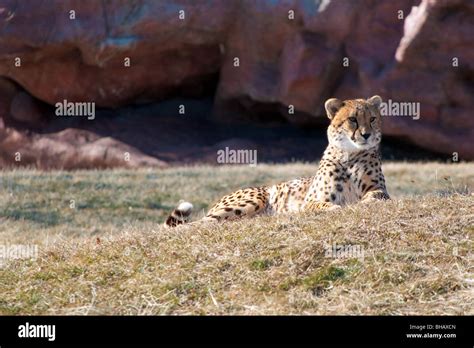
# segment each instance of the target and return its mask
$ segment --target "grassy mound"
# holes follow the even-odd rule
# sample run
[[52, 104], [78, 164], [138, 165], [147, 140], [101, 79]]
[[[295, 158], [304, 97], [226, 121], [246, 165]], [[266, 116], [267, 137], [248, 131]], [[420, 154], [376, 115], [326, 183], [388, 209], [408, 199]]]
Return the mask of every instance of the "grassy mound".
[[0, 198], [0, 244], [37, 244], [40, 250], [38, 259], [9, 260], [0, 270], [0, 314], [468, 314], [472, 314], [474, 197], [471, 192], [474, 179], [474, 164], [451, 165], [430, 163], [426, 164], [389, 164], [385, 166], [388, 188], [394, 200], [350, 206], [340, 211], [255, 218], [222, 224], [185, 226], [174, 229], [163, 229], [160, 225], [167, 212], [182, 198], [192, 201], [199, 209], [198, 215], [221, 195], [239, 187], [271, 183], [314, 172], [314, 166], [302, 164], [248, 167], [207, 167], [177, 168], [161, 171], [36, 172], [32, 171], [5, 172], [0, 175], [4, 185]]

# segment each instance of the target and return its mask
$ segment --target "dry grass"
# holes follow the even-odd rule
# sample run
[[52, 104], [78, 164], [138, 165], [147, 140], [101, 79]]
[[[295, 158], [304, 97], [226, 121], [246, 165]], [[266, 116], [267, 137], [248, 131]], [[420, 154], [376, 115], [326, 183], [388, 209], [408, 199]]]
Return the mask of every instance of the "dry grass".
[[[4, 189], [0, 195], [0, 244], [38, 244], [40, 251], [38, 260], [10, 260], [0, 271], [0, 314], [473, 314], [473, 267], [472, 258], [474, 226], [474, 164], [388, 163], [384, 168], [392, 201], [351, 206], [341, 211], [309, 215], [263, 217], [218, 225], [187, 226], [176, 229], [161, 229], [160, 224], [168, 211], [182, 198], [191, 200], [202, 211], [223, 194], [240, 187], [271, 183], [314, 172], [314, 166], [305, 164], [247, 167], [197, 167], [152, 171], [43, 172], [27, 171], [4, 172], [0, 175]], [[350, 258], [327, 256], [328, 247], [334, 244], [359, 246], [364, 253]], [[69, 207], [73, 198], [76, 208]]]

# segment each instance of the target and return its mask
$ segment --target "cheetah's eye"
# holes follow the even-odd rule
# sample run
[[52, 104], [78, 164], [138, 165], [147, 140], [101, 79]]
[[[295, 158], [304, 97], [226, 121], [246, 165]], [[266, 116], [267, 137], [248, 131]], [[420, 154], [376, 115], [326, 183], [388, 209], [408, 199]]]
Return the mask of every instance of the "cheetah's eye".
[[370, 120], [370, 122], [374, 122], [376, 118], [375, 117], [371, 117]]
[[354, 122], [352, 123], [357, 123], [357, 118], [355, 117], [349, 117], [349, 121]]

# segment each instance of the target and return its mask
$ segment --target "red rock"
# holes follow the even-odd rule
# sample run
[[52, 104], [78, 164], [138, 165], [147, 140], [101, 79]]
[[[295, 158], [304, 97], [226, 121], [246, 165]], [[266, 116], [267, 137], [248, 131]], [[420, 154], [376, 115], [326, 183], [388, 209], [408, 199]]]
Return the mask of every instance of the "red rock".
[[[101, 138], [89, 132], [76, 129], [69, 129], [53, 134], [29, 136], [10, 128], [5, 130], [0, 130], [0, 166], [34, 166], [41, 169], [80, 169], [127, 167], [132, 168], [141, 166], [158, 167], [166, 167], [167, 163], [146, 155], [129, 146], [114, 139], [106, 138]], [[14, 156], [18, 152], [21, 156], [21, 160], [17, 163]]]
[[[400, 117], [386, 118], [385, 134], [407, 139], [418, 146], [448, 154], [458, 152], [463, 159], [473, 159], [474, 118], [469, 116], [474, 108], [473, 86], [474, 76], [474, 48], [472, 44], [474, 4], [463, 0], [336, 1], [326, 2], [216, 0], [198, 3], [162, 2], [152, 0], [103, 2], [88, 0], [25, 2], [1, 0], [0, 8], [0, 115], [6, 128], [0, 131], [0, 139], [12, 149], [26, 147], [32, 152], [31, 161], [43, 167], [52, 166], [79, 167], [130, 165], [136, 166], [154, 162], [140, 151], [135, 162], [124, 165], [120, 157], [127, 144], [117, 139], [99, 139], [106, 134], [87, 128], [96, 139], [83, 142], [79, 151], [73, 138], [83, 133], [59, 133], [54, 120], [44, 126], [33, 98], [52, 105], [59, 101], [93, 101], [100, 107], [116, 108], [132, 104], [162, 100], [184, 91], [198, 96], [209, 76], [220, 76], [215, 99], [215, 116], [222, 121], [242, 120], [274, 122], [290, 121], [303, 126], [316, 127], [327, 121], [322, 106], [326, 98], [334, 96], [341, 98], [366, 97], [379, 93], [384, 99], [421, 103], [421, 119], [415, 121]], [[31, 125], [54, 129], [56, 133], [27, 135], [9, 128], [9, 117]], [[7, 86], [12, 80], [33, 97], [27, 103], [15, 98], [19, 86]], [[288, 105], [295, 106], [295, 115], [288, 114]], [[179, 10], [185, 10], [185, 20], [179, 20]], [[16, 56], [21, 58], [21, 67], [14, 66]], [[69, 19], [70, 10], [75, 10], [76, 20]], [[403, 11], [405, 20], [399, 20], [399, 11]], [[132, 66], [123, 66], [127, 56]], [[348, 58], [349, 66], [343, 66], [343, 58]], [[459, 66], [453, 67], [453, 57], [458, 60]], [[235, 58], [239, 58], [239, 67], [234, 66]], [[294, 11], [294, 19], [289, 18], [289, 11]], [[52, 144], [59, 141], [56, 149]]]
[[29, 94], [22, 91], [17, 93], [11, 102], [10, 107], [10, 115], [12, 119], [22, 122], [30, 126], [39, 126], [44, 120], [44, 111], [36, 100]]
[[[422, 115], [417, 123], [405, 128], [403, 132], [407, 139], [420, 146], [447, 154], [458, 152], [461, 158], [474, 160], [474, 148], [471, 143], [474, 138], [474, 118], [465, 116], [471, 114], [474, 107], [473, 87], [474, 75], [474, 50], [472, 43], [474, 12], [474, 5], [468, 2], [458, 1], [423, 0], [419, 6], [414, 8], [405, 21], [405, 32], [395, 55], [396, 63], [389, 73], [381, 78], [381, 82], [386, 88], [386, 94], [400, 99], [418, 101], [421, 105]], [[453, 57], [458, 58], [459, 66], [453, 67]]]
[[0, 119], [4, 119], [8, 117], [10, 112], [10, 106], [12, 101], [14, 97], [19, 91], [18, 86], [8, 79], [0, 77]]
[[[307, 33], [303, 33], [294, 36], [292, 40], [285, 45], [282, 56], [280, 89], [278, 99], [285, 105], [294, 105], [295, 109], [301, 111], [311, 114], [315, 114], [317, 110], [324, 102], [329, 97], [327, 87], [342, 74], [343, 67], [342, 64], [343, 53], [340, 47], [340, 43], [335, 43], [321, 36]], [[288, 116], [289, 120], [293, 117]]]
[[[35, 97], [53, 105], [59, 100], [82, 101], [95, 101], [98, 106], [111, 107], [121, 106], [135, 100], [155, 100], [166, 96], [189, 78], [199, 78], [219, 71], [221, 56], [219, 45], [223, 40], [233, 7], [230, 1], [209, 1], [202, 7], [195, 4], [177, 5], [150, 0], [137, 3], [127, 1], [103, 2], [92, 0], [72, 0], [39, 2], [34, 4], [23, 2], [8, 2], [0, 5], [3, 9], [3, 19], [8, 22], [8, 33], [0, 36], [0, 74], [16, 81]], [[185, 10], [186, 18], [183, 22], [178, 17], [180, 9]], [[21, 58], [21, 67], [14, 67], [15, 57]], [[69, 19], [70, 10], [75, 10], [76, 19]], [[125, 66], [125, 58], [130, 58], [130, 67]]]

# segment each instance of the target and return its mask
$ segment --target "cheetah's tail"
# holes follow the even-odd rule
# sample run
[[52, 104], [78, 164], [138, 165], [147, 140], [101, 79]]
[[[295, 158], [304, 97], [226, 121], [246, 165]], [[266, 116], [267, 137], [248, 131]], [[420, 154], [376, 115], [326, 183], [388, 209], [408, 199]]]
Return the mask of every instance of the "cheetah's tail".
[[184, 224], [188, 222], [188, 219], [191, 214], [193, 209], [193, 205], [191, 203], [187, 202], [181, 202], [171, 213], [165, 221], [164, 224], [167, 227], [176, 227], [177, 225]]

